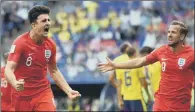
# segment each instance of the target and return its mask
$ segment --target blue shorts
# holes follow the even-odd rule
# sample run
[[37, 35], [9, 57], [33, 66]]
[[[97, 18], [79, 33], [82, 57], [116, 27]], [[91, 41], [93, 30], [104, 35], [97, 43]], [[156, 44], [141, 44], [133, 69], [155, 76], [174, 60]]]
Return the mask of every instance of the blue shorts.
[[142, 101], [140, 100], [124, 100], [124, 111], [144, 111]]

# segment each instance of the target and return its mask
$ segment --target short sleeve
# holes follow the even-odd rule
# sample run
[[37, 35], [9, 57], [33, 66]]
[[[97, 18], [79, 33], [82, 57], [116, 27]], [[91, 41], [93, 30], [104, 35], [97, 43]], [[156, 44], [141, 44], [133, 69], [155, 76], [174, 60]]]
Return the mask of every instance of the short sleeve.
[[159, 49], [157, 49], [155, 50], [146, 56], [146, 60], [147, 64], [151, 64], [157, 61], [158, 61], [158, 59], [157, 54]]
[[23, 46], [21, 45], [23, 45], [22, 42], [20, 44], [19, 40], [15, 40], [12, 45], [10, 49], [10, 53], [8, 57], [8, 61], [13, 61], [17, 63], [19, 60], [22, 53]]
[[49, 64], [56, 64], [56, 45], [54, 41], [52, 39], [52, 56], [51, 56]]

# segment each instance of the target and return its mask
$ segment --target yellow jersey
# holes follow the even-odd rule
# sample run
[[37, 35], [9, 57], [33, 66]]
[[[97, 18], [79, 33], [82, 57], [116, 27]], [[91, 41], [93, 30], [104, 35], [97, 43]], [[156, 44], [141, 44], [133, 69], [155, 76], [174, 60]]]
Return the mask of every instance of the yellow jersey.
[[161, 76], [161, 66], [160, 62], [157, 62], [153, 64], [147, 66], [146, 69], [148, 69], [148, 70], [144, 72], [149, 72], [144, 74], [148, 75], [151, 85], [152, 92], [153, 94], [158, 90]]
[[[116, 69], [115, 71], [116, 75], [116, 79], [119, 80], [121, 80], [121, 93], [123, 96], [124, 91], [123, 93], [124, 89], [123, 87], [124, 85], [124, 70], [122, 69]], [[114, 59], [114, 62], [118, 63], [123, 62], [125, 62], [129, 60], [129, 58], [127, 54], [123, 54], [119, 56]]]
[[140, 78], [145, 78], [145, 75], [143, 73], [143, 69], [139, 68], [135, 68], [137, 69], [133, 69], [125, 70], [124, 77], [125, 81], [123, 82], [125, 82], [124, 86], [124, 90], [123, 99], [126, 100], [141, 100], [143, 99], [142, 90], [142, 86], [140, 80]]

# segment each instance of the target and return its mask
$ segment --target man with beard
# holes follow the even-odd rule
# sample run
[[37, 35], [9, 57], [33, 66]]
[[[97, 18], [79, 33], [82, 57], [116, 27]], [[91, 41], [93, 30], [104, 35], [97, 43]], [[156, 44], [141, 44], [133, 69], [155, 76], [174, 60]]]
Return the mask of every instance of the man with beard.
[[126, 62], [122, 63], [116, 63], [112, 62], [108, 57], [107, 59], [108, 63], [100, 63], [98, 66], [99, 70], [103, 72], [110, 71], [116, 69], [130, 69], [137, 68], [154, 63], [155, 62], [160, 61], [162, 68], [160, 84], [159, 88], [155, 94], [155, 100], [153, 108], [153, 111], [190, 111], [190, 102], [191, 98], [192, 84], [194, 80], [194, 50], [191, 46], [187, 45], [184, 43], [188, 30], [187, 26], [182, 22], [174, 20], [169, 27], [167, 36], [168, 44], [169, 45], [164, 45], [161, 47], [155, 50], [146, 56], [139, 58], [132, 59]]

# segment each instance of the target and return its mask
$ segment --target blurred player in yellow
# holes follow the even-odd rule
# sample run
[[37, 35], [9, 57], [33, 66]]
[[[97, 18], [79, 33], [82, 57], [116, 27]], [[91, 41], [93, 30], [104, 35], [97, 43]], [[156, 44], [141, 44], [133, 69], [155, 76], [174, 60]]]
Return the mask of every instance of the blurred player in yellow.
[[[147, 111], [146, 105], [144, 101], [142, 91], [142, 87], [143, 87], [145, 91], [148, 98], [148, 102], [152, 101], [151, 100], [151, 95], [150, 95], [147, 87], [148, 87], [146, 80], [145, 74], [143, 74], [143, 70], [142, 68], [139, 68], [135, 69], [123, 69], [124, 73], [124, 74], [119, 76], [124, 77], [123, 95], [124, 105], [124, 110], [127, 111]], [[131, 59], [136, 57], [136, 50], [132, 47], [127, 50], [127, 54], [130, 60]]]
[[[116, 71], [111, 71], [109, 79], [109, 81], [113, 86], [114, 87], [117, 89], [117, 93], [118, 105], [120, 110], [123, 110], [124, 105], [122, 95], [123, 97], [124, 90], [123, 85], [124, 87], [124, 70], [118, 69], [114, 70]], [[129, 58], [127, 54], [128, 47], [129, 48], [133, 46], [128, 42], [123, 42], [125, 43], [122, 43], [120, 47], [120, 51], [122, 54], [114, 59], [114, 62], [124, 62], [128, 60], [129, 60]], [[116, 77], [117, 81], [115, 79]]]
[[[146, 72], [146, 76], [147, 74], [149, 78], [151, 83], [152, 94], [154, 95], [154, 93], [158, 90], [159, 86], [161, 71], [161, 67], [160, 62], [156, 62], [156, 63], [148, 65], [149, 66], [145, 66], [145, 70], [149, 72]], [[140, 51], [141, 56], [145, 56], [153, 51], [153, 49], [149, 47], [145, 46], [147, 47], [143, 47]]]
[[[153, 97], [155, 93], [157, 90], [158, 90], [161, 76], [161, 67], [160, 62], [156, 62], [156, 63], [151, 64], [147, 66], [145, 66], [143, 67], [145, 71], [146, 79], [148, 79], [147, 82], [149, 82], [151, 86], [151, 93]], [[151, 53], [153, 50], [151, 47], [146, 46], [144, 47], [140, 50], [140, 55], [143, 57]], [[147, 106], [149, 106], [148, 109], [151, 110], [152, 110], [152, 108], [153, 102], [150, 102], [152, 103]]]

